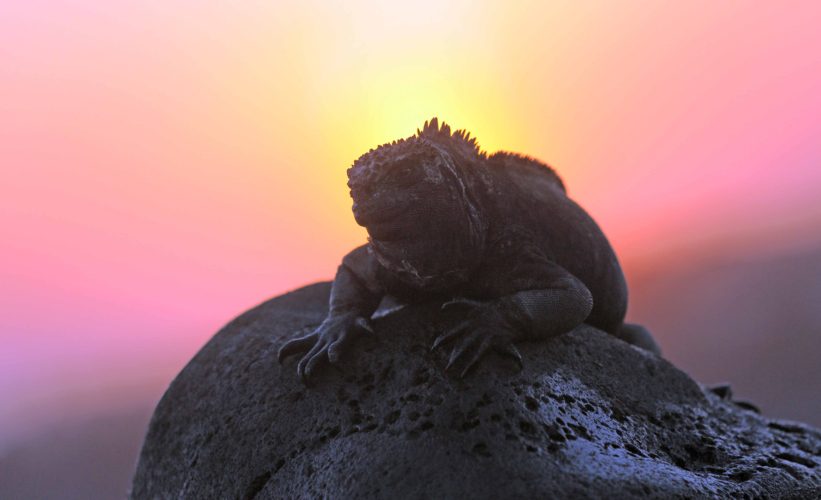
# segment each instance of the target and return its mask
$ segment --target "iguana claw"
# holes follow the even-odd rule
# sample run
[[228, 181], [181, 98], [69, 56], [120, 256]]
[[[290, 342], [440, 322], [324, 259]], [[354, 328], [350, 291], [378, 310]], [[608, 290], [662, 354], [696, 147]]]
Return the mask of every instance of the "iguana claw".
[[450, 371], [456, 368], [459, 378], [463, 378], [480, 360], [489, 350], [506, 357], [511, 358], [518, 363], [520, 370], [523, 366], [522, 357], [518, 350], [513, 343], [516, 336], [515, 332], [496, 311], [494, 305], [471, 301], [473, 307], [483, 307], [466, 320], [435, 338], [431, 351], [435, 350], [444, 344], [455, 340], [456, 344], [451, 352], [445, 370]]
[[344, 349], [361, 333], [373, 334], [373, 329], [368, 319], [354, 314], [345, 314], [343, 315], [329, 316], [311, 333], [293, 339], [284, 344], [278, 352], [278, 359], [280, 363], [288, 356], [302, 352], [307, 351], [300, 360], [297, 367], [298, 376], [306, 384], [312, 375], [320, 364], [326, 361], [334, 364], [338, 362]]

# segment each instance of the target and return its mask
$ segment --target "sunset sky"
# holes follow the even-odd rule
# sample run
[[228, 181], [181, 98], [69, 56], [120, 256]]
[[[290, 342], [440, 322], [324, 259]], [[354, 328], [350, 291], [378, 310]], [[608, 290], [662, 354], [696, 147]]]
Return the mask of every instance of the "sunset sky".
[[485, 150], [507, 149], [533, 155], [556, 167], [573, 197], [599, 221], [629, 270], [648, 260], [708, 248], [752, 253], [821, 242], [821, 108], [821, 2], [402, 2], [206, 2], [186, 1], [126, 2], [34, 0], [0, 2], [0, 442], [50, 419], [127, 403], [139, 386], [161, 387], [217, 328], [243, 310], [267, 298], [314, 281], [331, 278], [342, 255], [365, 239], [351, 217], [345, 170], [361, 154], [377, 144], [410, 135], [432, 115], [472, 132]]

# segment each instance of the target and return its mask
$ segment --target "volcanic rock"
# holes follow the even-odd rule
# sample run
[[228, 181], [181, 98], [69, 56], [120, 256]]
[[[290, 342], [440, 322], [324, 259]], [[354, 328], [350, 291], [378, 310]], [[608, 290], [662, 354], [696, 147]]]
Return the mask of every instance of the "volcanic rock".
[[319, 283], [266, 302], [235, 319], [212, 338], [175, 379], [157, 407], [143, 447], [131, 494], [132, 498], [688, 498], [735, 496], [741, 498], [813, 498], [821, 494], [821, 431], [802, 424], [766, 418], [703, 387], [664, 360], [586, 325], [549, 341], [520, 344], [525, 366], [521, 371], [509, 360], [490, 355], [462, 381], [444, 372], [448, 350], [429, 352], [435, 335], [459, 321], [458, 311], [442, 313], [438, 304], [411, 305], [374, 320], [376, 336], [359, 339], [338, 367], [325, 366], [307, 388], [296, 378], [296, 358], [277, 363], [277, 348], [302, 329], [320, 323], [327, 312], [329, 284]]

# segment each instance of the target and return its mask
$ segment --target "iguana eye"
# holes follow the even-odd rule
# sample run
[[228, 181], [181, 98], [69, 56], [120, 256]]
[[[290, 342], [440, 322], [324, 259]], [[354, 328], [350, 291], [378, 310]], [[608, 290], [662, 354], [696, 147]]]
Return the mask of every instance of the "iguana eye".
[[405, 163], [397, 166], [397, 167], [392, 173], [390, 177], [390, 181], [401, 186], [406, 186], [414, 184], [417, 180], [417, 171], [415, 167], [408, 162]]

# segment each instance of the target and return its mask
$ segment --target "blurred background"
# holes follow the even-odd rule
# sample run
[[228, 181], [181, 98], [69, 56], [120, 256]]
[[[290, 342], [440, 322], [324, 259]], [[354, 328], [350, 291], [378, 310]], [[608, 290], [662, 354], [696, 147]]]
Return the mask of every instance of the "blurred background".
[[422, 0], [391, 7], [382, 2], [224, 2], [164, 1], [127, 2], [34, 0], [0, 4], [0, 498], [122, 498], [126, 493], [151, 411], [172, 378], [223, 323], [263, 300], [312, 282], [331, 279], [341, 256], [366, 238], [351, 216], [345, 170], [363, 151], [409, 134], [434, 115], [477, 136], [484, 149], [521, 151], [552, 164], [564, 179], [570, 193], [604, 228], [625, 266], [632, 295], [629, 318], [652, 329], [668, 359], [702, 383], [732, 382], [737, 397], [757, 403], [766, 415], [821, 425], [821, 44], [821, 4], [814, 2], [441, 2]]

